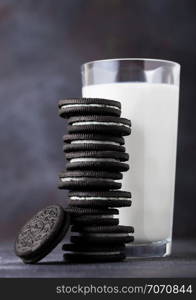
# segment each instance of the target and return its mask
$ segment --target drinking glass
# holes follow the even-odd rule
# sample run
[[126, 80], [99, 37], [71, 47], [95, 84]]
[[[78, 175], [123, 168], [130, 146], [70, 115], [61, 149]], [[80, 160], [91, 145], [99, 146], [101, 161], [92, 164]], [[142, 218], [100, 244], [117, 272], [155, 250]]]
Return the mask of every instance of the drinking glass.
[[151, 257], [155, 256], [162, 257], [171, 254], [172, 232], [175, 180], [177, 136], [178, 118], [179, 92], [180, 66], [178, 63], [166, 60], [148, 59], [140, 59], [124, 58], [122, 59], [112, 59], [89, 62], [82, 65], [82, 93], [83, 97], [112, 99], [120, 101], [122, 106], [122, 112], [121, 116], [130, 119], [132, 123], [132, 131], [131, 135], [125, 138], [125, 142], [126, 150], [129, 154], [130, 158], [129, 162], [130, 168], [128, 172], [124, 173], [122, 184], [122, 190], [132, 192], [132, 207], [120, 208], [120, 224], [125, 225], [134, 226], [135, 231], [134, 235], [135, 241], [129, 244], [126, 251], [128, 256], [145, 257]]

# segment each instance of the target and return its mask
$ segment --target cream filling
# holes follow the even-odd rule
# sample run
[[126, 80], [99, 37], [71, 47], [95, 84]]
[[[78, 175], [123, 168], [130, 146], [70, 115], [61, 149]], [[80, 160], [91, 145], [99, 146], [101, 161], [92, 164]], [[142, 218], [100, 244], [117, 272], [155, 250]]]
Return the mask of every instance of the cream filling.
[[78, 140], [74, 141], [71, 141], [71, 144], [75, 144], [86, 143], [101, 144], [103, 144], [116, 145], [120, 146], [120, 143], [107, 141], [90, 140]]
[[90, 197], [86, 196], [87, 197], [83, 196], [85, 197], [81, 196], [70, 196], [70, 200], [81, 200], [81, 201], [85, 200], [89, 201], [87, 200], [131, 200], [131, 198], [119, 197], [92, 197], [88, 196]]
[[78, 177], [80, 178], [76, 177], [60, 177], [60, 180], [63, 182], [79, 181], [84, 181], [89, 180], [97, 182], [97, 181], [101, 180], [111, 182], [112, 180], [112, 183], [115, 179], [106, 178], [102, 178], [98, 177], [100, 178], [84, 177], [86, 178]]
[[97, 107], [108, 108], [112, 108], [120, 111], [121, 109], [117, 107], [112, 105], [98, 104], [68, 104], [66, 105], [67, 104], [63, 105], [59, 108], [65, 109], [63, 108], [78, 107], [90, 107], [88, 106], [93, 107]]
[[96, 161], [101, 162], [119, 162], [120, 160], [109, 158], [72, 158], [74, 159], [70, 159], [70, 163], [77, 162], [86, 162], [93, 161], [98, 162]]
[[80, 126], [87, 125], [104, 125], [109, 126], [113, 125], [117, 126], [121, 126], [125, 127], [130, 128], [130, 126], [126, 124], [120, 123], [110, 122], [94, 121], [77, 121], [79, 122], [74, 122], [73, 121], [72, 126], [78, 126], [82, 125]]

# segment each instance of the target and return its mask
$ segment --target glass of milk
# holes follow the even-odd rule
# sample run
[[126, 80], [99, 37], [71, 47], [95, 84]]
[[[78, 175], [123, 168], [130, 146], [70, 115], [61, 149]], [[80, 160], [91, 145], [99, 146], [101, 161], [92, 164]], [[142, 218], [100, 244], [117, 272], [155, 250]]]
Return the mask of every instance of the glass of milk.
[[164, 60], [122, 58], [124, 59], [112, 59], [89, 62], [82, 65], [82, 81], [83, 85], [82, 92], [83, 97], [102, 98], [117, 100], [121, 102], [122, 108], [122, 116], [132, 120], [132, 132], [130, 136], [125, 138], [126, 151], [130, 154], [130, 171], [123, 173], [122, 190], [132, 192], [132, 206], [127, 208], [120, 209], [120, 224], [134, 226], [135, 230], [134, 236], [136, 240], [127, 247], [127, 255], [133, 257], [151, 257], [156, 256], [161, 257], [170, 255], [171, 251], [173, 215], [175, 182], [176, 155], [178, 117], [179, 91], [180, 67], [178, 63]]

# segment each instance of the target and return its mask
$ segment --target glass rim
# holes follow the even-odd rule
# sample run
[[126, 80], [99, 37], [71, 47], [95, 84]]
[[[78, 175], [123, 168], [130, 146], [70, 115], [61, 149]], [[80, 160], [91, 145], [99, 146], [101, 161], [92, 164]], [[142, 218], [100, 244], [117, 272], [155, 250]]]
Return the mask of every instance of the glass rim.
[[174, 61], [162, 59], [145, 58], [112, 58], [110, 59], [103, 59], [91, 61], [84, 63], [81, 65], [81, 68], [85, 68], [83, 67], [86, 66], [99, 62], [104, 62], [121, 61], [139, 61], [150, 62], [154, 62], [167, 63], [172, 65], [175, 66], [181, 67], [180, 63]]

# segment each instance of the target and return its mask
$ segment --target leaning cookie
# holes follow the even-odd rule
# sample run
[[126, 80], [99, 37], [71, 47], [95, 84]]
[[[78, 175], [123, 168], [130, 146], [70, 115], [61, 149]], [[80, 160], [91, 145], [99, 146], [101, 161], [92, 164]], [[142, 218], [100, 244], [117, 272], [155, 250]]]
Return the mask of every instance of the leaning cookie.
[[120, 191], [79, 191], [69, 191], [69, 195], [70, 203], [71, 206], [84, 207], [94, 207], [92, 208], [99, 207], [126, 207], [131, 206], [132, 201], [131, 200], [131, 194], [130, 192]]
[[121, 106], [120, 102], [112, 100], [103, 99], [95, 98], [76, 98], [74, 99], [68, 99], [60, 100], [59, 103], [59, 115], [64, 118], [69, 118], [70, 116], [91, 115], [95, 115], [120, 116], [121, 112]]
[[73, 117], [68, 120], [68, 133], [94, 133], [105, 134], [109, 134], [117, 136], [126, 136], [130, 134], [131, 132], [131, 121], [127, 119], [123, 118], [106, 116], [97, 116], [93, 115], [95, 116], [87, 116]]
[[121, 184], [122, 183], [114, 181], [117, 180], [122, 179], [122, 174], [117, 172], [116, 173], [112, 172], [107, 172], [99, 171], [101, 172], [89, 171], [67, 171], [69, 172], [60, 173], [59, 178], [60, 181], [58, 185], [59, 189], [81, 190], [92, 190], [99, 189], [99, 188], [103, 190], [112, 189], [119, 189], [121, 188]]
[[15, 245], [15, 253], [26, 263], [32, 264], [37, 262], [43, 258], [52, 251], [62, 239], [68, 230], [70, 223], [70, 218], [68, 213], [64, 211], [62, 207], [58, 205], [52, 205], [45, 208], [40, 211], [29, 221], [23, 226], [16, 240]]

